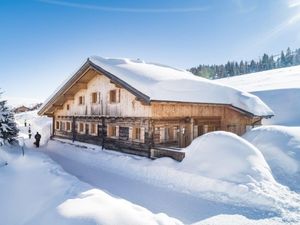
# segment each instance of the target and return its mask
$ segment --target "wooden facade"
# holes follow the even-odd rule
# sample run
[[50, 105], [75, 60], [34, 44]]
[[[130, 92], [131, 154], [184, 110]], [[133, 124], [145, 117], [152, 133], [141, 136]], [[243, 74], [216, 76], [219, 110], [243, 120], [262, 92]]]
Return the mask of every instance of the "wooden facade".
[[142, 156], [151, 157], [151, 149], [162, 147], [173, 147], [182, 148], [187, 146], [191, 143], [193, 139], [208, 132], [220, 130], [229, 131], [241, 135], [251, 126], [255, 124], [260, 124], [262, 118], [227, 104], [194, 103], [162, 101], [152, 101], [133, 87], [129, 86], [113, 75], [105, 71], [89, 62], [87, 62], [39, 111], [39, 115], [47, 115], [53, 118], [53, 136], [61, 137], [73, 140], [96, 144], [105, 148]]

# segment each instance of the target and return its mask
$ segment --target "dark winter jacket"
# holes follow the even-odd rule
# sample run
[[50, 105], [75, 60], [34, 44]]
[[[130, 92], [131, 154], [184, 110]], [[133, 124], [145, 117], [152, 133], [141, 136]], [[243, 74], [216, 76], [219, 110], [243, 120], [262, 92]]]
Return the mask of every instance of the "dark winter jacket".
[[36, 134], [35, 137], [35, 138], [38, 142], [39, 140], [40, 142], [41, 136], [40, 134]]

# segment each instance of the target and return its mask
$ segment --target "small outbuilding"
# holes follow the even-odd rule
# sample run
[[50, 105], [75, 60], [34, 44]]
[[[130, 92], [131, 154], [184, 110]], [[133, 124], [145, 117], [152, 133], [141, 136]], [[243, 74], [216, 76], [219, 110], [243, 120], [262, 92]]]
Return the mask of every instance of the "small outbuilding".
[[20, 113], [30, 111], [30, 108], [27, 107], [23, 105], [23, 106], [18, 107], [13, 110], [15, 114], [16, 113]]

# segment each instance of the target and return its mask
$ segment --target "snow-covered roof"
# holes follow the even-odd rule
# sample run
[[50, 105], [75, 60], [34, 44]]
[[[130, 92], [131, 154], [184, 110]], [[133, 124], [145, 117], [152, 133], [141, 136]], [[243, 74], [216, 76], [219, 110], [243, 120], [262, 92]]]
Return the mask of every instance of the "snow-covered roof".
[[198, 103], [228, 104], [257, 116], [270, 116], [274, 114], [270, 108], [256, 96], [216, 82], [196, 76], [185, 70], [176, 69], [168, 66], [152, 63], [147, 63], [141, 60], [120, 59], [104, 58], [97, 56], [89, 57], [90, 62], [125, 82], [129, 85], [150, 98], [150, 100], [165, 101], [187, 102]]

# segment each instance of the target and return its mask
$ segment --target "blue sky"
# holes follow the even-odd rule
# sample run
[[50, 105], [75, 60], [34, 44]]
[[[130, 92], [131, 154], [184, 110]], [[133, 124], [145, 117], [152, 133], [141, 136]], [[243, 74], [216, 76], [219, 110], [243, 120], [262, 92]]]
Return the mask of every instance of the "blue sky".
[[77, 0], [0, 0], [0, 86], [5, 92], [4, 96], [10, 100], [23, 98], [28, 100], [35, 99], [41, 101], [45, 100], [67, 77], [77, 69], [88, 56], [93, 55], [112, 57], [140, 58], [146, 61], [157, 62], [181, 68], [188, 68], [201, 64], [225, 63], [229, 60], [245, 60], [256, 59], [265, 52], [271, 54], [275, 54], [288, 47], [295, 48], [300, 48], [300, 0], [176, 0], [164, 1], [160, 0], [144, 1], [105, 0], [101, 1], [91, 0], [82, 1]]

